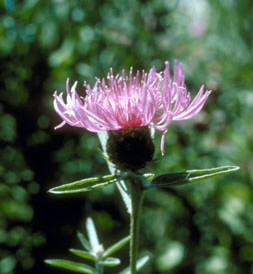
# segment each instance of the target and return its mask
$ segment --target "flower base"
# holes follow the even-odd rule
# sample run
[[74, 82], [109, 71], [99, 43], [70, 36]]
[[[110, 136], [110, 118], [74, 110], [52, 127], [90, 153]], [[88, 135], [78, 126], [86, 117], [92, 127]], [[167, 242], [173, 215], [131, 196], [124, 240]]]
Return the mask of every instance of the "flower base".
[[112, 131], [109, 131], [109, 136], [106, 147], [109, 158], [111, 162], [115, 164], [118, 169], [125, 171], [131, 171], [136, 172], [136, 171], [145, 167], [147, 162], [151, 161], [153, 157], [155, 151], [155, 147], [148, 127], [134, 127], [136, 128], [131, 128]]

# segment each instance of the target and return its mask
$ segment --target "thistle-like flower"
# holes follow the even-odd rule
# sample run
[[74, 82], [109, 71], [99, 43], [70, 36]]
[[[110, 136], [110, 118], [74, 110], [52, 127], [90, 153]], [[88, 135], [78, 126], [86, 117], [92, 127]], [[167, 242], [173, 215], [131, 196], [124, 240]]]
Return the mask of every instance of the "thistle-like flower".
[[[165, 61], [165, 68], [163, 72], [157, 72], [155, 67], [151, 68], [148, 73], [144, 71], [133, 74], [133, 69], [131, 68], [128, 77], [123, 70], [121, 77], [118, 73], [115, 77], [111, 68], [106, 80], [97, 79], [93, 88], [84, 82], [86, 97], [79, 97], [76, 91], [77, 82], [75, 82], [69, 91], [69, 79], [67, 79], [67, 103], [64, 102], [62, 93], [58, 96], [56, 91], [54, 94], [54, 106], [56, 111], [64, 121], [55, 128], [61, 128], [66, 123], [72, 126], [85, 128], [89, 131], [94, 132], [108, 131], [109, 137], [107, 148], [107, 152], [110, 158], [120, 169], [135, 171], [145, 166], [146, 162], [152, 160], [154, 152], [154, 146], [151, 139], [148, 127], [152, 127], [163, 132], [161, 140], [161, 151], [164, 155], [164, 148], [165, 136], [168, 130], [168, 125], [173, 121], [184, 120], [189, 119], [199, 113], [211, 92], [210, 90], [204, 91], [203, 84], [192, 102], [190, 94], [186, 89], [184, 72], [182, 64], [175, 61], [174, 72], [173, 79], [170, 74], [169, 62]], [[123, 161], [123, 164], [118, 163]]]

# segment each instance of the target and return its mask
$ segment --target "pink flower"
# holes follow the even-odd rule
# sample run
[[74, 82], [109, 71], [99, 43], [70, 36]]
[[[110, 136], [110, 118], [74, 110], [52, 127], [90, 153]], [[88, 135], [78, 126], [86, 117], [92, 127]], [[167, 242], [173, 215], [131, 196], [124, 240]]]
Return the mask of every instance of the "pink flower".
[[79, 97], [76, 91], [77, 82], [75, 82], [69, 91], [69, 78], [66, 83], [67, 93], [67, 99], [65, 104], [62, 93], [58, 95], [54, 92], [54, 106], [56, 111], [64, 121], [55, 128], [60, 128], [66, 123], [72, 126], [84, 128], [92, 132], [111, 131], [130, 128], [150, 126], [163, 132], [161, 143], [161, 150], [163, 155], [164, 149], [165, 136], [168, 130], [168, 125], [173, 121], [184, 120], [189, 119], [199, 113], [211, 92], [208, 90], [204, 91], [203, 84], [192, 102], [190, 94], [186, 89], [184, 72], [182, 63], [175, 62], [173, 79], [170, 74], [169, 62], [166, 60], [164, 71], [158, 73], [154, 67], [150, 69], [148, 74], [143, 71], [140, 73], [138, 70], [135, 76], [131, 67], [128, 77], [123, 70], [121, 77], [120, 75], [114, 76], [112, 68], [108, 74], [107, 79], [97, 79], [93, 88], [84, 83], [86, 90], [86, 97]]

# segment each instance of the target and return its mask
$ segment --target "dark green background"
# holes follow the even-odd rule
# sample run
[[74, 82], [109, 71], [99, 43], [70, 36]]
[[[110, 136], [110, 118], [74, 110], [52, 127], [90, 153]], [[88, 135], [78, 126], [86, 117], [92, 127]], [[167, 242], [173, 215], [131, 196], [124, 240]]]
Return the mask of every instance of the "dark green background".
[[[231, 175], [201, 183], [165, 191], [152, 190], [146, 195], [141, 231], [141, 254], [152, 254], [152, 259], [141, 272], [148, 274], [160, 273], [187, 274], [248, 274], [253, 272], [253, 184], [252, 158], [253, 111], [253, 0], [183, 0], [153, 0], [149, 1], [125, 0], [42, 0], [26, 0], [22, 1], [7, 0], [1, 1], [0, 34], [0, 158], [0, 272], [4, 274], [13, 273], [41, 274], [66, 272], [43, 264], [45, 258], [74, 258], [67, 253], [70, 247], [80, 248], [76, 238], [77, 229], [84, 232], [84, 221], [89, 215], [95, 220], [101, 241], [108, 246], [128, 233], [129, 219], [118, 191], [110, 187], [85, 194], [61, 197], [48, 194], [47, 190], [51, 187], [83, 178], [108, 174], [107, 166], [98, 152], [99, 143], [96, 135], [67, 125], [54, 132], [54, 126], [61, 122], [53, 107], [53, 91], [65, 92], [65, 81], [69, 76], [71, 83], [78, 80], [78, 92], [84, 94], [83, 81], [94, 84], [94, 77], [105, 77], [110, 67], [116, 72], [131, 67], [148, 70], [153, 64], [161, 71], [164, 67], [164, 61], [168, 60], [173, 64], [175, 58], [184, 63], [188, 90], [195, 95], [202, 83], [213, 92], [200, 114], [192, 120], [170, 124], [166, 139], [165, 157], [152, 168], [158, 174], [170, 171], [199, 168], [206, 168], [224, 165], [239, 165], [242, 170]], [[117, 273], [128, 264], [128, 248], [118, 253], [123, 265], [105, 273]], [[161, 133], [156, 134], [156, 156], [160, 156], [159, 146]]]

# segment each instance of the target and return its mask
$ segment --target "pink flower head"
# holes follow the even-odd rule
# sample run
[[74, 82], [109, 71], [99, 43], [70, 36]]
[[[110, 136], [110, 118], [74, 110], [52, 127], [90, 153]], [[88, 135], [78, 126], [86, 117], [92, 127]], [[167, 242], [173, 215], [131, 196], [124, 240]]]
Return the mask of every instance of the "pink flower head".
[[86, 97], [79, 97], [76, 91], [77, 82], [75, 82], [69, 91], [69, 79], [67, 79], [66, 87], [67, 91], [67, 99], [65, 103], [61, 94], [54, 93], [54, 108], [63, 120], [63, 122], [55, 128], [60, 128], [66, 123], [72, 126], [84, 128], [92, 132], [111, 131], [130, 128], [150, 126], [163, 132], [161, 143], [161, 150], [163, 155], [165, 136], [168, 130], [168, 125], [173, 121], [189, 119], [199, 113], [211, 92], [208, 90], [204, 91], [203, 84], [193, 100], [186, 88], [184, 71], [181, 63], [175, 62], [173, 79], [170, 75], [169, 61], [165, 61], [165, 68], [163, 72], [157, 72], [155, 67], [151, 68], [148, 73], [137, 71], [136, 75], [133, 74], [133, 69], [131, 68], [128, 77], [123, 70], [121, 77], [118, 73], [115, 77], [111, 68], [106, 80], [97, 79], [93, 88], [84, 83], [86, 90]]

